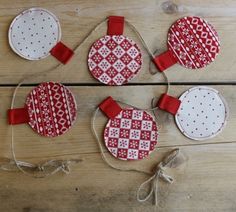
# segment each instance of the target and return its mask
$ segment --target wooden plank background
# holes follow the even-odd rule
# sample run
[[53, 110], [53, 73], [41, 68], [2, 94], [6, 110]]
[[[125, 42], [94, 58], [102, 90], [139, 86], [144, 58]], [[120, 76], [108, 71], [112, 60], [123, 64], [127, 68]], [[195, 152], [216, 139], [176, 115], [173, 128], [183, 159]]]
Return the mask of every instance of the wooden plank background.
[[[118, 166], [125, 167], [134, 167], [138, 169], [150, 171], [161, 159], [165, 153], [178, 146], [181, 151], [180, 158], [172, 168], [166, 171], [175, 178], [175, 184], [169, 185], [161, 182], [157, 207], [153, 206], [151, 200], [145, 203], [137, 203], [136, 198], [137, 187], [148, 177], [142, 174], [112, 170], [102, 161], [99, 149], [90, 129], [90, 123], [93, 112], [98, 104], [105, 98], [110, 95], [117, 99], [143, 108], [150, 107], [151, 98], [159, 96], [167, 88], [161, 74], [151, 75], [148, 70], [149, 59], [144, 49], [144, 65], [138, 76], [130, 84], [119, 87], [111, 87], [103, 86], [91, 77], [87, 68], [87, 52], [94, 40], [104, 35], [106, 28], [106, 23], [92, 35], [68, 64], [60, 69], [50, 74], [27, 81], [17, 94], [16, 107], [23, 105], [27, 94], [32, 88], [34, 83], [51, 80], [60, 81], [67, 84], [75, 95], [79, 107], [77, 120], [73, 128], [64, 135], [53, 139], [38, 136], [28, 125], [20, 125], [15, 127], [16, 140], [15, 144], [17, 158], [29, 162], [38, 162], [55, 158], [60, 159], [76, 158], [84, 160], [73, 166], [70, 175], [58, 174], [45, 179], [34, 179], [17, 172], [8, 172], [0, 171], [0, 211], [44, 212], [51, 211], [196, 211], [236, 211], [236, 169], [234, 169], [236, 145], [235, 139], [236, 135], [236, 94], [235, 90], [236, 76], [235, 72], [236, 66], [236, 0], [191, 0], [187, 1], [181, 0], [170, 1], [178, 7], [177, 11], [166, 15], [161, 6], [168, 1], [150, 0], [98, 0], [44, 1], [16, 0], [12, 1], [0, 0], [0, 95], [1, 99], [0, 110], [1, 117], [0, 132], [1, 139], [0, 152], [0, 157], [11, 157], [10, 144], [11, 131], [6, 119], [6, 111], [10, 106], [12, 94], [15, 86], [23, 77], [49, 69], [56, 65], [57, 61], [51, 57], [38, 61], [27, 61], [15, 55], [9, 46], [7, 38], [8, 28], [13, 18], [24, 9], [37, 6], [46, 8], [53, 12], [59, 18], [62, 29], [62, 41], [72, 48], [79, 44], [89, 31], [108, 15], [122, 15], [135, 25], [144, 38], [151, 50], [161, 52], [166, 50], [166, 34], [169, 27], [176, 19], [188, 15], [196, 15], [205, 18], [214, 25], [219, 34], [221, 42], [221, 52], [216, 61], [203, 70], [188, 70], [176, 65], [166, 72], [172, 84], [171, 89], [171, 95], [178, 96], [187, 89], [198, 84], [208, 85], [220, 91], [229, 104], [230, 114], [228, 124], [221, 134], [214, 138], [206, 141], [192, 141], [183, 136], [177, 128], [172, 116], [162, 111], [157, 113], [161, 127], [158, 148], [146, 159], [136, 162], [124, 162], [113, 159], [106, 151], [107, 157]], [[97, 121], [98, 132], [100, 136], [107, 118], [99, 114]], [[141, 46], [140, 41], [127, 25], [124, 33], [132, 38]]]

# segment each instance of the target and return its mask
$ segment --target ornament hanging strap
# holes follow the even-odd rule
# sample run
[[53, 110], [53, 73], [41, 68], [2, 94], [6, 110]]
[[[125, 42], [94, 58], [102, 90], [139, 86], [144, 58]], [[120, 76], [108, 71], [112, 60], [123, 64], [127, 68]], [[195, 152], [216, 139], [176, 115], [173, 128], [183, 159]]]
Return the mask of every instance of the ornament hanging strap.
[[[7, 161], [4, 164], [0, 165], [0, 170], [8, 171], [15, 170], [11, 168], [14, 164], [16, 166], [18, 170], [19, 170], [25, 174], [36, 178], [41, 178], [53, 175], [60, 171], [61, 171], [68, 174], [70, 171], [69, 165], [72, 163], [77, 163], [82, 161], [81, 159], [59, 160], [53, 160], [47, 161], [43, 163], [37, 164], [32, 164], [27, 162], [21, 161], [19, 161], [16, 157], [14, 143], [14, 128], [12, 124], [11, 127], [11, 149], [13, 160], [6, 158]], [[28, 80], [54, 72], [60, 70], [64, 64], [60, 63], [48, 70], [39, 72], [40, 73], [33, 74], [26, 77], [18, 83], [18, 84], [14, 90], [12, 99], [11, 104], [11, 110], [13, 110], [15, 102], [15, 100], [17, 92], [23, 83], [24, 83]], [[74, 53], [78, 52], [80, 48], [88, 39], [102, 24], [106, 22], [107, 18], [103, 20], [93, 29], [92, 29], [82, 41], [82, 42], [77, 45], [74, 49]], [[39, 175], [35, 175], [31, 173], [33, 172], [26, 171], [26, 169], [31, 171], [35, 171], [36, 172], [41, 174]]]

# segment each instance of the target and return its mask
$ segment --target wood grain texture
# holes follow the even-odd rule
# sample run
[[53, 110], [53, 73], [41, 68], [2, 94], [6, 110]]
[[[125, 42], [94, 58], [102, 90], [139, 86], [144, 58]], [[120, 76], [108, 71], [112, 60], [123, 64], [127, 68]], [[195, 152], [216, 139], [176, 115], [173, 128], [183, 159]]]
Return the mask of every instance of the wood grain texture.
[[[91, 132], [91, 120], [94, 110], [101, 101], [108, 96], [112, 96], [116, 99], [143, 108], [149, 108], [153, 97], [159, 97], [161, 93], [165, 92], [166, 86], [157, 84], [165, 82], [161, 74], [151, 75], [149, 71], [149, 57], [134, 32], [127, 25], [124, 32], [139, 44], [143, 53], [144, 64], [140, 73], [129, 85], [118, 87], [103, 86], [90, 75], [87, 66], [87, 56], [89, 48], [94, 41], [106, 33], [106, 23], [89, 37], [69, 63], [52, 73], [30, 79], [24, 83], [38, 83], [44, 81], [57, 81], [67, 83], [74, 94], [78, 104], [78, 117], [76, 123], [65, 135], [50, 139], [39, 136], [26, 124], [14, 126], [16, 155], [18, 159], [34, 163], [45, 161], [51, 159], [84, 159], [81, 163], [72, 166], [72, 171], [68, 176], [60, 173], [45, 179], [36, 179], [28, 177], [19, 172], [12, 172], [0, 171], [0, 211], [15, 212], [61, 212], [68, 211], [72, 212], [83, 211], [175, 211], [236, 211], [236, 202], [234, 197], [236, 193], [236, 171], [234, 167], [236, 146], [236, 95], [235, 91], [236, 45], [236, 0], [191, 0], [187, 1], [181, 0], [169, 1], [178, 9], [168, 14], [161, 8], [168, 0], [89, 0], [72, 0], [68, 1], [60, 0], [51, 1], [41, 0], [36, 1], [26, 0], [16, 0], [12, 1], [0, 0], [0, 41], [1, 45], [0, 64], [0, 134], [1, 138], [0, 153], [0, 164], [3, 157], [11, 157], [10, 142], [11, 131], [7, 124], [6, 111], [10, 106], [14, 85], [26, 76], [48, 70], [59, 63], [51, 56], [40, 61], [27, 61], [14, 54], [10, 48], [8, 42], [7, 34], [10, 23], [17, 14], [30, 7], [42, 7], [51, 11], [59, 18], [62, 30], [62, 41], [70, 47], [75, 48], [94, 27], [108, 15], [123, 15], [137, 28], [152, 51], [162, 52], [166, 50], [166, 37], [168, 29], [175, 20], [186, 15], [194, 15], [203, 17], [215, 27], [221, 40], [221, 52], [214, 62], [205, 69], [193, 71], [185, 69], [178, 65], [172, 67], [166, 72], [170, 81], [179, 84], [171, 86], [170, 94], [177, 97], [190, 87], [200, 84], [210, 85], [221, 93], [229, 104], [230, 114], [228, 122], [223, 132], [213, 139], [202, 141], [192, 141], [183, 136], [176, 126], [173, 116], [162, 111], [157, 111], [160, 132], [158, 148], [146, 159], [140, 161], [126, 162], [115, 159], [105, 150], [106, 155], [113, 164], [120, 167], [134, 168], [148, 171], [152, 170], [167, 152], [176, 147], [180, 147], [181, 153], [179, 159], [166, 172], [175, 178], [174, 184], [170, 185], [161, 182], [157, 207], [152, 206], [152, 200], [142, 204], [136, 201], [136, 192], [139, 185], [149, 177], [143, 174], [130, 172], [119, 172], [108, 167], [102, 160], [98, 146]], [[15, 107], [22, 107], [31, 86], [25, 86], [18, 90]], [[100, 137], [107, 119], [103, 114], [99, 113], [96, 122], [97, 131]]]
[[[176, 146], [180, 147], [182, 153], [174, 168], [166, 170], [175, 177], [176, 181], [173, 185], [160, 184], [160, 189], [158, 207], [151, 206], [151, 201], [143, 204], [136, 202], [136, 188], [148, 177], [142, 174], [129, 172], [121, 172], [111, 169], [102, 161], [97, 144], [91, 133], [90, 126], [90, 120], [95, 107], [105, 98], [110, 95], [119, 100], [142, 107], [149, 107], [149, 103], [154, 96], [158, 96], [165, 90], [165, 86], [124, 86], [120, 87], [92, 86], [75, 86], [70, 88], [74, 94], [78, 103], [78, 119], [70, 131], [64, 135], [53, 139], [49, 139], [39, 136], [28, 126], [23, 124], [14, 127], [16, 135], [15, 140], [16, 154], [19, 159], [30, 162], [38, 162], [50, 159], [63, 159], [80, 158], [84, 161], [72, 167], [72, 173], [67, 176], [60, 173], [54, 176], [44, 179], [33, 179], [18, 173], [0, 172], [0, 197], [1, 201], [0, 210], [4, 211], [125, 211], [129, 210], [134, 211], [220, 211], [224, 210], [235, 211], [235, 203], [234, 196], [236, 185], [235, 180], [236, 172], [233, 167], [236, 160], [234, 153], [236, 149], [235, 138], [236, 117], [235, 104], [235, 94], [233, 86], [212, 86], [222, 93], [228, 102], [231, 110], [230, 120], [222, 133], [213, 139], [202, 142], [189, 140], [182, 135], [177, 128], [172, 117], [163, 112], [159, 111], [159, 120], [162, 125], [160, 131], [159, 148], [146, 159], [127, 163], [113, 158], [106, 152], [108, 159], [117, 166], [124, 167], [134, 167], [141, 170], [151, 170], [163, 156], [167, 152]], [[1, 156], [10, 157], [10, 129], [6, 122], [5, 114], [0, 127], [1, 141], [0, 152]], [[0, 95], [4, 104], [1, 104], [0, 113], [4, 115], [9, 105], [13, 88], [0, 88]], [[26, 95], [32, 87], [25, 87], [20, 89], [16, 101], [16, 107], [22, 106]], [[107, 119], [100, 113], [97, 119], [96, 124], [100, 136]], [[176, 86], [171, 89], [177, 97], [190, 86]]]
[[[236, 2], [232, 0], [228, 0], [224, 1], [218, 0], [197, 1], [193, 0], [188, 1], [178, 0], [173, 1], [179, 8], [176, 13], [170, 14], [164, 13], [161, 6], [165, 1], [149, 0], [151, 1], [140, 0], [136, 1], [132, 0], [128, 1], [124, 0], [115, 1], [97, 0], [86, 1], [82, 0], [62, 1], [64, 0], [50, 1], [13, 1], [1, 0], [0, 9], [0, 38], [2, 54], [0, 56], [0, 83], [7, 84], [12, 83], [16, 83], [24, 76], [44, 70], [47, 70], [57, 64], [56, 60], [50, 56], [40, 61], [27, 61], [14, 54], [10, 48], [8, 42], [7, 34], [9, 26], [14, 17], [23, 10], [30, 7], [37, 6], [43, 7], [51, 11], [56, 14], [60, 21], [62, 29], [62, 41], [70, 47], [74, 48], [80, 43], [90, 30], [94, 28], [99, 22], [109, 15], [124, 15], [131, 23], [135, 25], [153, 52], [157, 49], [159, 53], [166, 51], [166, 42], [167, 32], [172, 23], [179, 18], [188, 15], [195, 15], [203, 17], [211, 23], [216, 29], [219, 35], [221, 42], [221, 51], [215, 62], [204, 69], [195, 71], [186, 69], [178, 65], [174, 66], [167, 71], [170, 81], [177, 82], [204, 82], [235, 81], [235, 63], [236, 45], [235, 41], [236, 33]], [[64, 82], [84, 83], [98, 83], [90, 74], [87, 67], [87, 57], [88, 51], [92, 43], [106, 33], [106, 24], [103, 24], [101, 28], [96, 31], [81, 48], [71, 61], [63, 69], [67, 74], [63, 79]], [[163, 82], [162, 74], [150, 75], [148, 69], [149, 59], [143, 47], [144, 63], [141, 71], [131, 83], [148, 83]], [[142, 47], [140, 42], [132, 30], [126, 26], [125, 29], [125, 34], [132, 38]], [[52, 74], [53, 80], [58, 80], [57, 75]]]

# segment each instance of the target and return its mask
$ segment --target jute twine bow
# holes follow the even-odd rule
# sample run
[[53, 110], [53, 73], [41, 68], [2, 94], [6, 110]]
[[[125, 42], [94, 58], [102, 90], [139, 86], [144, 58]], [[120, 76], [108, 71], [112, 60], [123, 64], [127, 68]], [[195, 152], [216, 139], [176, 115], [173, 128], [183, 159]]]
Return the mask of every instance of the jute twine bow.
[[[154, 196], [154, 202], [156, 206], [158, 202], [158, 187], [159, 179], [161, 179], [165, 182], [172, 184], [174, 180], [172, 177], [164, 173], [164, 168], [172, 162], [177, 156], [179, 152], [179, 149], [174, 149], [157, 165], [154, 175], [149, 178], [149, 179], [142, 183], [138, 189], [137, 194], [137, 200], [140, 202], [144, 202], [148, 200], [153, 194]], [[148, 194], [143, 198], [140, 197], [140, 193], [147, 184], [148, 184], [151, 183], [150, 186], [151, 188]]]

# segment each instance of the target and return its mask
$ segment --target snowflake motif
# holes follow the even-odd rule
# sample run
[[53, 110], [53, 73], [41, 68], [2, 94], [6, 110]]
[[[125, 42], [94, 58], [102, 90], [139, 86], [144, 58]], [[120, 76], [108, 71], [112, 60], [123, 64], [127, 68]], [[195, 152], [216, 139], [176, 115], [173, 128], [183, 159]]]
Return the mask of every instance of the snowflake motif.
[[128, 64], [131, 60], [130, 56], [128, 55], [124, 55], [122, 58], [122, 62], [126, 64]]
[[201, 54], [200, 56], [199, 54], [199, 60], [205, 63], [206, 61], [207, 63], [206, 56], [205, 54]]
[[143, 125], [143, 129], [150, 129], [151, 127], [151, 123], [147, 122], [144, 122]]
[[122, 62], [119, 61], [115, 64], [114, 65], [117, 69], [118, 70], [122, 70], [124, 66]]
[[179, 28], [183, 29], [187, 28], [185, 26], [185, 23], [183, 22], [179, 22], [178, 25]]
[[100, 51], [102, 55], [105, 55], [109, 53], [108, 49], [106, 48], [101, 48]]
[[180, 51], [181, 45], [179, 44], [175, 44], [174, 47], [175, 50]]
[[117, 146], [117, 141], [114, 139], [110, 139], [109, 141], [109, 145], [110, 147], [114, 147]]
[[121, 45], [124, 50], [128, 50], [130, 48], [130, 44], [126, 39], [124, 42], [123, 41]]
[[125, 148], [127, 147], [128, 143], [127, 141], [122, 139], [123, 140], [119, 140], [119, 145], [121, 149], [122, 147]]
[[131, 137], [134, 138], [138, 138], [139, 136], [139, 135], [138, 131], [132, 131], [131, 133]]
[[113, 129], [110, 131], [110, 135], [113, 136], [113, 137], [118, 135], [118, 129]]
[[125, 110], [123, 113], [123, 117], [126, 118], [132, 117], [131, 116], [131, 111], [129, 110]]
[[101, 48], [102, 44], [101, 42], [97, 42], [94, 44], [94, 48], [97, 49]]
[[182, 32], [183, 34], [183, 35], [187, 36], [189, 33], [189, 29], [185, 28], [185, 30], [184, 28]]
[[141, 127], [141, 123], [138, 121], [134, 121], [132, 124], [132, 128], [137, 129], [139, 129]]
[[100, 63], [101, 68], [106, 70], [109, 66], [108, 63], [103, 61], [103, 62]]
[[123, 156], [123, 158], [127, 156], [127, 154], [126, 150], [122, 149], [119, 149], [118, 155], [120, 155], [118, 156], [122, 158]]
[[202, 55], [202, 51], [201, 48], [197, 48], [199, 47], [195, 48], [195, 54], [199, 55], [200, 57]]
[[107, 75], [103, 75], [102, 77], [101, 75], [101, 80], [105, 82], [107, 82], [109, 79]]
[[122, 130], [120, 134], [121, 136], [122, 137], [127, 138], [129, 135], [129, 131], [127, 130]]
[[151, 139], [152, 140], [156, 141], [158, 137], [158, 132], [156, 132], [152, 134]]
[[129, 66], [131, 70], [135, 70], [139, 67], [138, 66], [135, 62], [131, 62], [129, 65]]
[[130, 120], [123, 120], [122, 124], [121, 125], [122, 128], [126, 128], [129, 127], [130, 122], [128, 121]]
[[[107, 59], [110, 63], [114, 63], [116, 60], [116, 59], [115, 55], [111, 54], [109, 54], [107, 58]], [[96, 61], [95, 60], [95, 62], [96, 62]]]
[[187, 68], [191, 68], [193, 64], [191, 61], [187, 61], [185, 65], [186, 65]]
[[111, 77], [113, 77], [117, 74], [115, 70], [113, 69], [109, 69], [107, 72], [107, 74]]
[[148, 146], [148, 142], [144, 142], [144, 141], [140, 143], [140, 147], [143, 149], [147, 149], [149, 145]]
[[135, 149], [137, 149], [139, 145], [138, 142], [139, 141], [131, 140], [129, 143], [129, 147]]
[[143, 151], [139, 151], [139, 156], [141, 159], [146, 157], [148, 154], [147, 152]]
[[93, 56], [93, 60], [98, 63], [99, 62], [103, 59], [102, 58], [99, 54], [97, 54]]
[[110, 49], [114, 49], [116, 47], [116, 43], [112, 40], [110, 40], [107, 44], [107, 45]]
[[137, 151], [132, 150], [130, 151], [129, 152], [129, 156], [128, 154], [129, 158], [136, 158], [137, 156]]
[[133, 114], [134, 118], [138, 119], [141, 118], [142, 112], [140, 111], [135, 111]]
[[194, 49], [198, 48], [198, 44], [197, 43], [193, 41], [190, 45], [190, 47]]
[[118, 127], [120, 123], [119, 120], [115, 119], [112, 121], [112, 126], [114, 127]]
[[138, 53], [136, 49], [133, 48], [129, 50], [129, 53], [131, 57], [135, 57], [137, 54]]
[[143, 116], [144, 120], [151, 120], [151, 116], [146, 113], [145, 112]]
[[122, 36], [114, 36], [115, 39], [117, 43], [121, 43], [124, 39], [124, 37]]
[[185, 60], [186, 60], [186, 53], [184, 52], [180, 52], [179, 57], [180, 59]]
[[191, 42], [193, 42], [194, 38], [194, 36], [189, 34], [187, 35], [186, 36], [186, 41]]
[[125, 69], [122, 71], [122, 75], [125, 77], [129, 77], [130, 75], [130, 73], [128, 69]]
[[103, 72], [100, 70], [102, 69], [96, 68], [93, 70], [93, 74], [96, 76], [100, 76]]
[[142, 134], [142, 138], [146, 140], [148, 140], [150, 136], [148, 132], [143, 132]]
[[115, 54], [119, 56], [121, 56], [123, 52], [121, 48], [119, 47], [120, 48], [116, 48], [114, 51]]
[[118, 77], [117, 75], [115, 80], [118, 84], [123, 83], [124, 80], [123, 77], [118, 75]]

